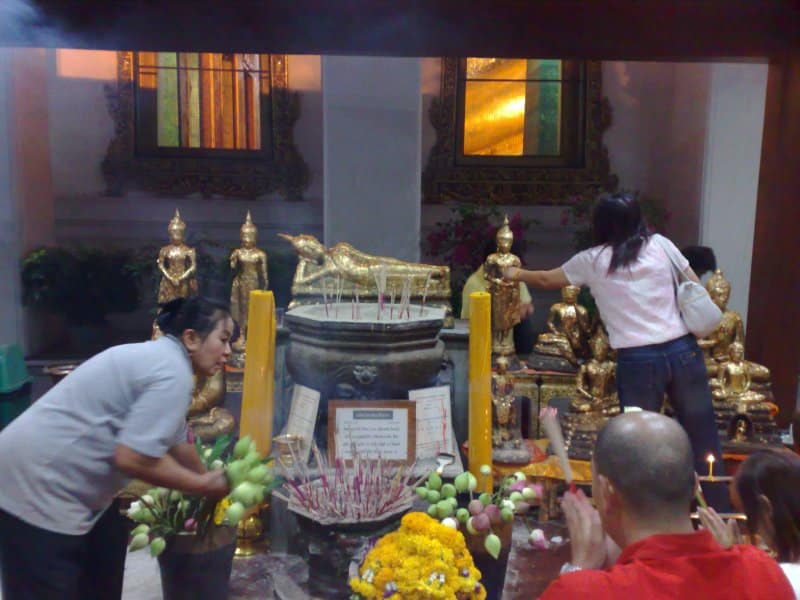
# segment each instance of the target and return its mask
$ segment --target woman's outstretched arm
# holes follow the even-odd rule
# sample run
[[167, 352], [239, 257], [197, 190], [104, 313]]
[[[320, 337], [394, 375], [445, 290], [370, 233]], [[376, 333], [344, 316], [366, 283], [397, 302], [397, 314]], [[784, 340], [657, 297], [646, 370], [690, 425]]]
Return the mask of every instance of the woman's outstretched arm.
[[547, 271], [539, 270], [527, 270], [515, 267], [508, 267], [503, 272], [504, 278], [511, 281], [522, 281], [534, 287], [542, 289], [558, 289], [570, 285], [570, 283], [561, 267]]

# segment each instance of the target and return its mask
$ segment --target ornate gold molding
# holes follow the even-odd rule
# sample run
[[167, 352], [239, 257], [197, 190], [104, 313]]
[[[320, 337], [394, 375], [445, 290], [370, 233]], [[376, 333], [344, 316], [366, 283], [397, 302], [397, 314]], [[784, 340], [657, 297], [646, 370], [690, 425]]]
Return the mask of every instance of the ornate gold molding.
[[165, 195], [178, 196], [199, 192], [205, 196], [216, 195], [253, 198], [266, 193], [279, 192], [290, 200], [300, 200], [309, 180], [309, 170], [293, 141], [293, 129], [300, 115], [300, 96], [288, 90], [287, 56], [283, 55], [271, 55], [270, 60], [272, 153], [270, 157], [260, 158], [138, 156], [135, 151], [135, 88], [133, 66], [133, 51], [118, 52], [118, 84], [105, 86], [107, 106], [115, 125], [115, 134], [109, 145], [101, 166], [109, 195], [121, 195], [133, 186]]
[[443, 58], [442, 62], [441, 95], [432, 101], [429, 116], [437, 136], [422, 177], [423, 202], [436, 203], [451, 201], [469, 203], [524, 204], [566, 204], [572, 196], [595, 192], [600, 189], [615, 190], [618, 178], [610, 172], [608, 153], [602, 142], [603, 132], [611, 125], [611, 108], [607, 99], [601, 96], [601, 63], [597, 61], [586, 61], [586, 87], [583, 105], [585, 127], [582, 167], [548, 167], [459, 165], [456, 157], [458, 58]]

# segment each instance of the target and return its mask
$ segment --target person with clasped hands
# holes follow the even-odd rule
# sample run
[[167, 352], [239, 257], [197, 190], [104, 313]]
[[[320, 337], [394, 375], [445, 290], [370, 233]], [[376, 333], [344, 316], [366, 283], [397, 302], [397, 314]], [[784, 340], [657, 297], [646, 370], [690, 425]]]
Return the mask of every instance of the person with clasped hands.
[[165, 335], [156, 340], [112, 347], [86, 361], [50, 390], [0, 433], [0, 574], [3, 600], [106, 599], [120, 598], [128, 532], [115, 497], [132, 477], [194, 495], [221, 498], [229, 492], [224, 470], [206, 471], [193, 443], [187, 443], [186, 414], [193, 391], [193, 372], [210, 376], [222, 369], [231, 352], [230, 344], [236, 328], [226, 305], [195, 296], [168, 301], [156, 319], [159, 328]]
[[[649, 231], [635, 195], [623, 192], [600, 195], [593, 208], [591, 225], [593, 246], [576, 254], [559, 268], [545, 271], [530, 271], [514, 268], [505, 269], [504, 276], [513, 281], [521, 281], [542, 289], [559, 289], [569, 285], [589, 287], [609, 336], [610, 346], [617, 351], [616, 382], [621, 409], [633, 406], [659, 413], [666, 393], [678, 419], [689, 435], [694, 453], [695, 469], [702, 473], [708, 453], [720, 458], [722, 454], [703, 354], [681, 317], [673, 285], [673, 266], [664, 247], [669, 247], [680, 259], [679, 267], [692, 281], [699, 281], [688, 262], [668, 238]], [[708, 490], [709, 503], [725, 511], [728, 506], [728, 496], [715, 495], [716, 490]], [[717, 467], [721, 476], [722, 460]]]
[[708, 530], [695, 530], [690, 518], [690, 507], [697, 484], [689, 440], [684, 430], [671, 418], [653, 412], [639, 411], [613, 417], [599, 433], [592, 461], [592, 494], [596, 509], [582, 491], [565, 493], [562, 504], [570, 534], [572, 557], [562, 568], [560, 577], [551, 583], [540, 598], [544, 600], [556, 600], [592, 598], [597, 600], [622, 598], [656, 600], [666, 599], [789, 600], [794, 598], [792, 587], [778, 564], [762, 551], [751, 545], [739, 545], [723, 549]]

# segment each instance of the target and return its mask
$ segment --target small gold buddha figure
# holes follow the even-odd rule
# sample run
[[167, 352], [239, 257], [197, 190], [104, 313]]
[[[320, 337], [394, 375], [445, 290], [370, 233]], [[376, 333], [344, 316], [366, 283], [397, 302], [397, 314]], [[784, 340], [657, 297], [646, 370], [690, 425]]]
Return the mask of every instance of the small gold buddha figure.
[[578, 365], [578, 359], [587, 357], [588, 339], [591, 333], [591, 320], [587, 309], [577, 303], [580, 287], [570, 285], [562, 288], [562, 302], [552, 305], [548, 316], [547, 325], [549, 332], [540, 334], [534, 349], [538, 353], [562, 357], [574, 365]]
[[190, 406], [187, 412], [187, 423], [196, 438], [204, 442], [210, 442], [222, 435], [231, 433], [235, 426], [235, 420], [232, 414], [227, 410], [218, 405], [223, 401], [225, 390], [223, 370], [209, 377], [195, 374], [195, 385]]
[[747, 412], [746, 405], [765, 401], [765, 395], [751, 390], [751, 380], [750, 367], [744, 359], [744, 352], [742, 344], [734, 341], [729, 347], [729, 359], [719, 365], [717, 378], [711, 382], [712, 388], [712, 394], [715, 400], [722, 402], [730, 402], [742, 406], [741, 412]]
[[268, 290], [267, 259], [266, 253], [255, 246], [257, 239], [257, 228], [252, 222], [249, 210], [245, 221], [240, 230], [241, 247], [234, 250], [230, 256], [230, 266], [234, 274], [231, 292], [231, 316], [240, 326], [240, 334], [234, 345], [234, 350], [241, 351], [245, 349], [250, 292], [254, 290]]
[[492, 376], [492, 402], [493, 406], [492, 427], [493, 460], [506, 463], [527, 463], [530, 459], [530, 451], [523, 443], [514, 388], [514, 378], [508, 371], [508, 358], [504, 356], [499, 356], [496, 361], [496, 369]]
[[491, 313], [492, 351], [494, 355], [506, 356], [515, 354], [515, 349], [513, 337], [513, 329], [520, 321], [520, 292], [519, 283], [503, 279], [503, 270], [512, 267], [521, 267], [520, 258], [510, 252], [514, 237], [505, 216], [503, 225], [497, 232], [496, 237], [497, 251], [486, 258], [483, 269], [487, 285], [487, 290], [491, 296]]
[[198, 286], [196, 278], [196, 255], [195, 250], [184, 243], [186, 225], [181, 218], [177, 208], [175, 214], [168, 227], [170, 243], [160, 249], [157, 261], [157, 265], [162, 277], [160, 282], [157, 301], [160, 305], [179, 297], [187, 297], [198, 293]]
[[[710, 378], [717, 375], [719, 365], [729, 359], [729, 347], [734, 343], [744, 344], [745, 340], [743, 322], [738, 312], [728, 309], [727, 305], [731, 291], [731, 285], [724, 276], [721, 269], [717, 269], [706, 284], [706, 288], [711, 298], [723, 313], [721, 321], [715, 330], [705, 338], [698, 340], [698, 343], [706, 355], [706, 366]], [[748, 362], [750, 374], [753, 382], [770, 382], [770, 373], [767, 367], [752, 362]]]
[[729, 439], [735, 442], [742, 443], [750, 441], [752, 428], [752, 425], [748, 423], [747, 417], [739, 416], [735, 420], [729, 433]]
[[619, 410], [615, 376], [616, 372], [616, 363], [609, 358], [609, 343], [606, 334], [599, 326], [589, 343], [593, 357], [580, 366], [577, 377], [576, 386], [578, 397], [573, 399], [570, 406], [570, 411], [578, 413], [597, 413], [605, 415], [616, 414]]

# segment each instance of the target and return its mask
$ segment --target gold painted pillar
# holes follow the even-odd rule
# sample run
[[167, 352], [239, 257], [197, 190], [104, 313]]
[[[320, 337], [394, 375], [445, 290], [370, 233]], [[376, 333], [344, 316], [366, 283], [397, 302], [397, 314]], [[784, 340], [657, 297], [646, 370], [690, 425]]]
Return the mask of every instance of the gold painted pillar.
[[276, 325], [274, 297], [272, 291], [255, 290], [250, 293], [248, 316], [248, 335], [246, 341], [246, 358], [245, 363], [240, 428], [240, 436], [250, 435], [263, 455], [267, 455], [271, 447], [274, 405], [274, 382], [275, 360]]
[[470, 296], [469, 359], [469, 423], [468, 468], [478, 479], [480, 491], [492, 492], [492, 478], [479, 476], [480, 467], [485, 464], [491, 466], [492, 460], [491, 432], [492, 428], [491, 373], [491, 296], [488, 292], [473, 292]]

